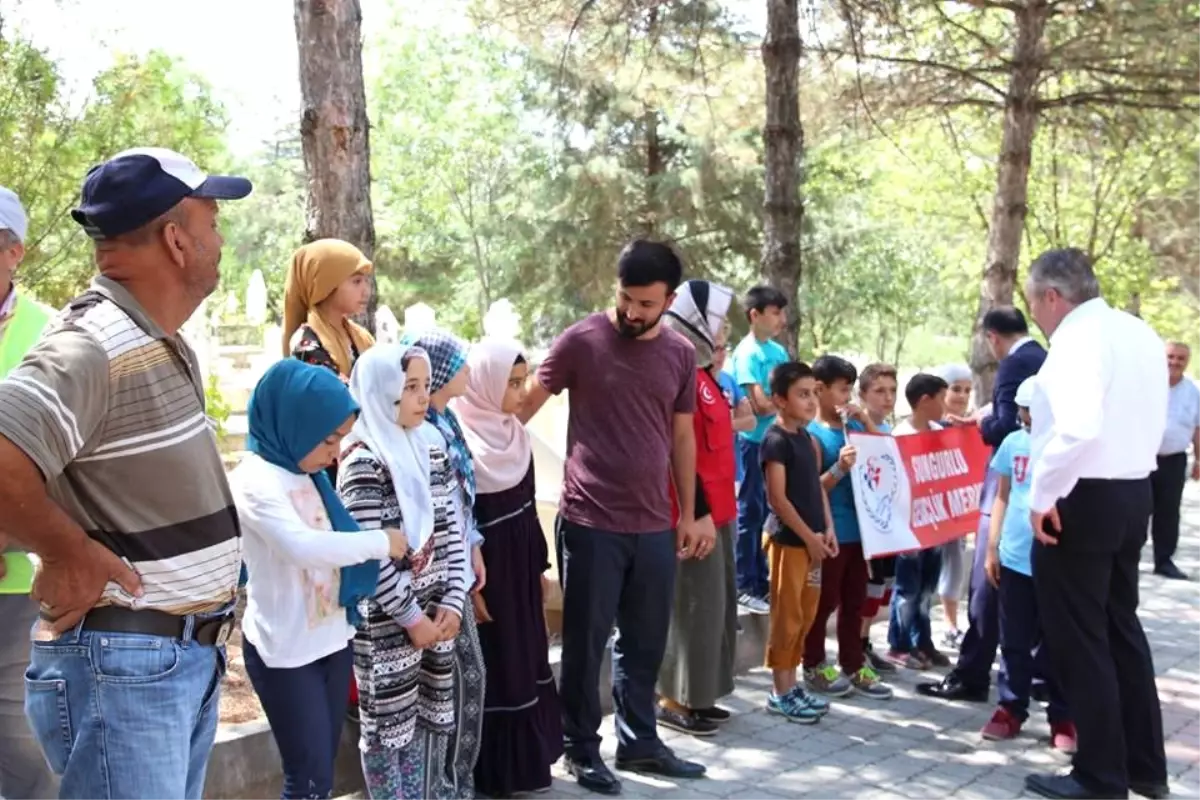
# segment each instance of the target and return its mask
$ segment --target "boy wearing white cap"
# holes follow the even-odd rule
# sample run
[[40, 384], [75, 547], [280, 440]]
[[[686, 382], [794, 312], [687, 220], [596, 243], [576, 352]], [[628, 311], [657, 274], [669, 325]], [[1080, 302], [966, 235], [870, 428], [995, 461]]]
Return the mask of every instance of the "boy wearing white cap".
[[1060, 687], [1053, 677], [1045, 650], [1041, 646], [1041, 632], [1036, 595], [1032, 575], [1032, 551], [1034, 535], [1031, 523], [1029, 502], [1033, 471], [1030, 440], [1030, 407], [1037, 379], [1034, 375], [1019, 386], [1015, 397], [1021, 428], [1007, 435], [995, 454], [990, 466], [1000, 477], [991, 515], [985, 569], [988, 581], [998, 590], [1001, 651], [1004, 665], [997, 682], [999, 704], [991, 719], [981, 731], [982, 738], [990, 740], [1015, 739], [1028, 716], [1033, 676], [1035, 672], [1043, 678], [1049, 698], [1047, 710], [1051, 733], [1051, 747], [1072, 754], [1076, 747], [1076, 730]]
[[[24, 673], [29, 664], [29, 631], [37, 616], [38, 606], [30, 597], [32, 566], [26, 553], [10, 548], [5, 534], [0, 530], [0, 796], [15, 799], [53, 796], [57, 794], [56, 783], [29, 728], [24, 712]], [[17, 194], [0, 185], [0, 379], [13, 368], [38, 339], [52, 312], [26, 295], [19, 294], [13, 283], [13, 275], [25, 252], [24, 243], [27, 232], [27, 218]]]

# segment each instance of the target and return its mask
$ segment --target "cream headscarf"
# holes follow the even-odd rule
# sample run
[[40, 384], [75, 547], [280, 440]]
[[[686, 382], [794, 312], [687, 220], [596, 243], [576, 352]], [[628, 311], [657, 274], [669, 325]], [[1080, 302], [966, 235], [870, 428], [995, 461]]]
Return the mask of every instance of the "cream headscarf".
[[703, 280], [690, 280], [683, 283], [677, 291], [676, 298], [665, 314], [664, 322], [671, 328], [688, 338], [695, 347], [697, 366], [703, 370], [713, 366], [715, 341], [720, 332], [733, 301], [732, 289]]
[[307, 322], [335, 363], [341, 376], [349, 377], [353, 366], [352, 347], [357, 349], [360, 355], [374, 344], [374, 339], [366, 329], [346, 318], [344, 325], [332, 325], [317, 312], [317, 305], [331, 295], [344, 280], [357, 273], [372, 271], [373, 265], [358, 248], [347, 242], [336, 239], [321, 239], [302, 246], [296, 251], [286, 277], [284, 293], [283, 357], [290, 355], [292, 337], [302, 324]]

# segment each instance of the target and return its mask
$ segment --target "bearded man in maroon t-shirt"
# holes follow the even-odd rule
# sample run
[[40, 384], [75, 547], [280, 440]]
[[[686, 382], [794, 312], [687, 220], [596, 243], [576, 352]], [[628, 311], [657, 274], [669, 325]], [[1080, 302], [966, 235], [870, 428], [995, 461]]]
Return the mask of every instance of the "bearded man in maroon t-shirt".
[[[599, 670], [614, 620], [619, 628], [612, 656], [618, 768], [678, 778], [702, 777], [704, 766], [677, 758], [657, 737], [654, 688], [669, 632], [677, 558], [705, 558], [715, 544], [715, 530], [695, 521], [695, 443], [692, 416], [695, 409], [695, 353], [688, 339], [659, 324], [683, 278], [681, 258], [667, 244], [635, 239], [619, 255], [616, 308], [588, 316], [559, 335], [531, 381], [523, 418], [527, 421], [552, 396], [568, 389], [569, 417], [565, 476], [556, 531], [556, 548], [563, 591], [563, 645], [560, 687], [567, 767], [582, 787], [604, 794], [619, 794], [622, 785], [600, 758]], [[682, 507], [679, 525], [674, 530], [668, 487], [673, 480]]]

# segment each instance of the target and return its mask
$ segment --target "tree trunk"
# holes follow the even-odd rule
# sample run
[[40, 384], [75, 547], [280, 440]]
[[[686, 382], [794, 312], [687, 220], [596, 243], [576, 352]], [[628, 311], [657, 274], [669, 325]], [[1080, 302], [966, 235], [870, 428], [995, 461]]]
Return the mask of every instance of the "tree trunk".
[[971, 342], [970, 365], [974, 374], [974, 392], [979, 404], [990, 401], [996, 363], [990, 352], [981, 325], [984, 315], [996, 306], [1012, 305], [1027, 209], [1028, 180], [1038, 114], [1036, 85], [1043, 66], [1044, 53], [1041, 42], [1050, 10], [1046, 0], [1026, 0], [1025, 4], [1014, 12], [1017, 34], [1013, 50], [1013, 65], [1006, 99], [995, 195], [990, 219], [985, 270], [981, 286], [978, 311]]
[[[362, 67], [361, 16], [360, 0], [295, 0], [294, 16], [299, 56], [299, 69], [302, 97], [301, 140], [307, 180], [306, 242], [321, 238], [340, 238], [355, 245], [369, 258], [374, 258], [375, 236], [370, 194], [369, 132]], [[372, 289], [365, 322], [372, 331], [378, 300], [372, 273]]]
[[763, 224], [762, 275], [766, 282], [782, 291], [789, 301], [788, 323], [783, 336], [783, 343], [794, 357], [797, 352], [801, 323], [798, 306], [798, 289], [801, 275], [800, 232], [803, 211], [799, 181], [799, 166], [803, 148], [803, 135], [798, 106], [798, 64], [801, 53], [797, 0], [767, 0], [767, 28], [762, 50], [766, 81], [766, 123], [764, 129], [765, 190]]

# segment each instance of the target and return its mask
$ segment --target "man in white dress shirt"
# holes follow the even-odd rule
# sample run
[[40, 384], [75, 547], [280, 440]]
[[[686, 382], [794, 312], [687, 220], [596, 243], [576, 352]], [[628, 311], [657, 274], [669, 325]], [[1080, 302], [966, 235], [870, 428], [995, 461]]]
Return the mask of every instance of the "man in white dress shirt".
[[1031, 314], [1050, 340], [1049, 354], [1041, 369], [1031, 409], [1033, 472], [1030, 505], [1034, 532], [1033, 570], [1045, 641], [1078, 728], [1078, 749], [1069, 775], [1027, 775], [1026, 788], [1045, 797], [1125, 798], [1129, 790], [1155, 799], [1167, 796], [1167, 777], [1160, 706], [1149, 647], [1137, 615], [1139, 555], [1146, 538], [1152, 504], [1149, 474], [1155, 470], [1167, 412], [1167, 374], [1162, 341], [1144, 321], [1112, 308], [1103, 300], [1088, 256], [1077, 248], [1047, 251], [1032, 263], [1025, 290]]
[[1155, 574], [1170, 579], [1187, 580], [1188, 576], [1172, 561], [1178, 543], [1182, 494], [1189, 473], [1187, 451], [1190, 444], [1194, 454], [1189, 477], [1194, 481], [1200, 479], [1200, 390], [1185, 374], [1190, 358], [1190, 346], [1180, 342], [1169, 342], [1166, 346], [1166, 358], [1169, 377], [1169, 399], [1166, 428], [1158, 453], [1157, 469], [1151, 476], [1153, 499], [1152, 537]]

